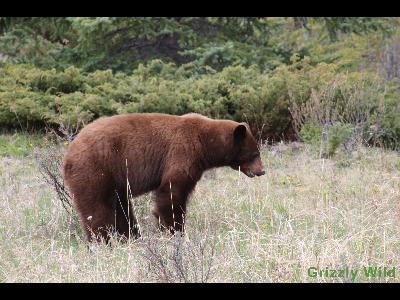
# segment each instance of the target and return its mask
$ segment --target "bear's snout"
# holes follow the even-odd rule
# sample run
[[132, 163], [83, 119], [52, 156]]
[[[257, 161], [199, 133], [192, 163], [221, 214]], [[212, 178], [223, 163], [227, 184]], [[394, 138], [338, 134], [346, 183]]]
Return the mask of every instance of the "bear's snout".
[[263, 170], [259, 171], [255, 171], [250, 170], [246, 171], [245, 170], [245, 174], [249, 177], [252, 178], [256, 176], [261, 176], [265, 174], [265, 171]]
[[257, 176], [260, 176], [265, 175], [265, 170], [263, 170], [254, 174]]
[[254, 159], [251, 163], [243, 164], [241, 167], [241, 171], [246, 175], [251, 178], [255, 177], [256, 176], [261, 176], [265, 174], [265, 172], [263, 164], [260, 158], [259, 158], [255, 160]]

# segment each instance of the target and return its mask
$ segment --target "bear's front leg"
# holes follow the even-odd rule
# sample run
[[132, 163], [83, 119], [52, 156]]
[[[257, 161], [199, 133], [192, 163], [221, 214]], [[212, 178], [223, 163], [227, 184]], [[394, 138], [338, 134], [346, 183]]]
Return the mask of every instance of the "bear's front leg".
[[195, 183], [190, 180], [183, 180], [182, 178], [179, 180], [175, 179], [176, 180], [163, 182], [156, 191], [156, 206], [153, 213], [158, 220], [161, 230], [168, 229], [172, 234], [178, 231], [183, 232], [184, 230], [185, 223], [186, 205], [189, 194], [193, 190]]

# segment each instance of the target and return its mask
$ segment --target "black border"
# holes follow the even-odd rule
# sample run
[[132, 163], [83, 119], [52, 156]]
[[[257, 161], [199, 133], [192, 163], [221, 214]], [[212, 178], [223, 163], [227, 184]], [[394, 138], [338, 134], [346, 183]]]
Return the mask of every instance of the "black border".
[[350, 0], [346, 1], [342, 0], [329, 1], [305, 0], [301, 1], [289, 0], [282, 1], [276, 0], [271, 1], [260, 0], [256, 1], [222, 0], [206, 1], [208, 0], [194, 1], [185, 0], [165, 1], [158, 0], [148, 1], [116, 0], [112, 1], [90, 0], [46, 1], [42, 0], [34, 1], [23, 0], [21, 1], [3, 1], [1, 14], [9, 16], [233, 16], [339, 16], [392, 16], [396, 11], [395, 1], [385, 1], [373, 2]]

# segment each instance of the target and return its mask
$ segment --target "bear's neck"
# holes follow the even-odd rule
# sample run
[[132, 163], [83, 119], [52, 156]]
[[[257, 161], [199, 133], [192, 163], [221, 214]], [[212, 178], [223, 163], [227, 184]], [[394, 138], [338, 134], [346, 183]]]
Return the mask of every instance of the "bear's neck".
[[217, 167], [228, 166], [230, 162], [231, 155], [233, 152], [233, 146], [230, 141], [227, 137], [227, 133], [223, 130], [217, 126], [211, 126], [204, 131], [201, 138], [201, 141], [204, 155], [203, 160], [205, 161], [206, 169], [214, 168]]

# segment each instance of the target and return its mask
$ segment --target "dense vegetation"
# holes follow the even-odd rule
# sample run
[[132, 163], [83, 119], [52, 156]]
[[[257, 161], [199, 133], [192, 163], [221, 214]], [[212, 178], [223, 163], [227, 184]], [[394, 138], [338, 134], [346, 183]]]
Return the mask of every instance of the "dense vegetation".
[[312, 144], [322, 139], [326, 141], [323, 151], [326, 156], [333, 155], [339, 145], [347, 146], [356, 138], [368, 144], [398, 148], [400, 133], [399, 47], [400, 35], [399, 24], [397, 18], [118, 18], [12, 18], [0, 17], [0, 125], [17, 128], [42, 128], [46, 125], [55, 126], [67, 131], [79, 130], [83, 125], [100, 116], [129, 112], [162, 112], [174, 114], [197, 112], [210, 116], [248, 122], [259, 137], [271, 140], [299, 138]]

